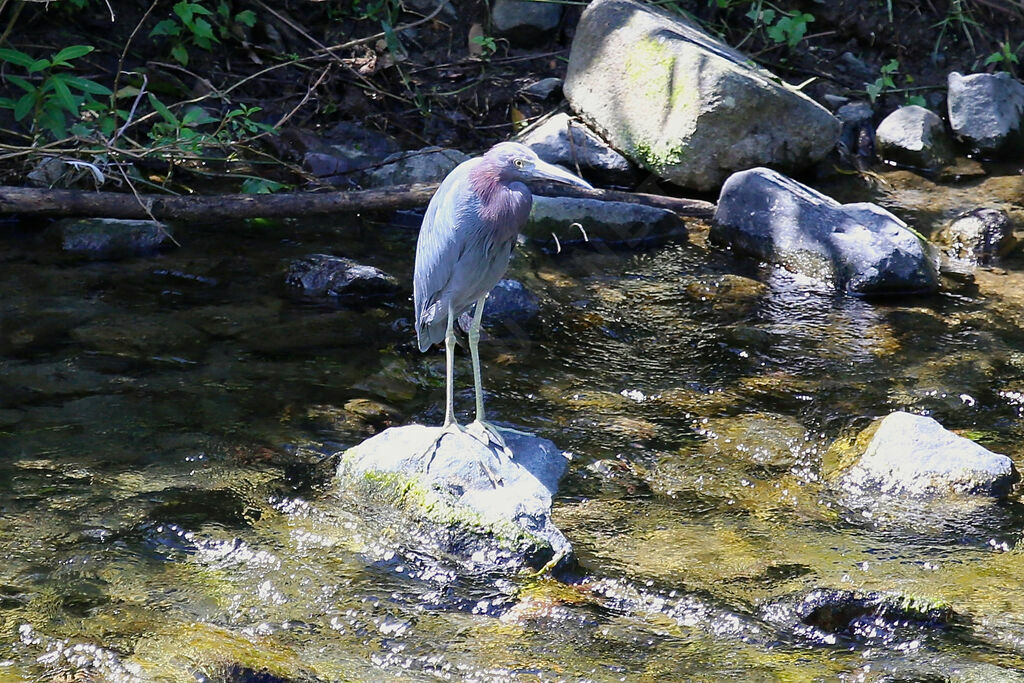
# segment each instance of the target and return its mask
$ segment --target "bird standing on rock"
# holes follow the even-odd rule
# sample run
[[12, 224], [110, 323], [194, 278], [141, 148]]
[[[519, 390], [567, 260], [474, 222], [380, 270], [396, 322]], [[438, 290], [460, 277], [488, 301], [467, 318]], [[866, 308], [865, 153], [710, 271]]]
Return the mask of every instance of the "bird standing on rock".
[[[593, 189], [587, 182], [564, 170], [543, 161], [529, 148], [519, 143], [501, 142], [483, 155], [461, 163], [442, 182], [428, 205], [418, 237], [414, 276], [415, 327], [421, 352], [443, 340], [446, 348], [446, 409], [442, 432], [433, 443], [434, 448], [446, 432], [467, 431], [487, 446], [492, 442], [507, 450], [498, 429], [485, 421], [478, 347], [483, 308], [487, 295], [505, 272], [519, 231], [526, 221], [532, 207], [532, 196], [524, 181], [532, 179], [546, 179]], [[476, 418], [466, 431], [456, 423], [453, 404], [454, 323], [475, 302], [476, 306], [468, 336], [475, 384]]]

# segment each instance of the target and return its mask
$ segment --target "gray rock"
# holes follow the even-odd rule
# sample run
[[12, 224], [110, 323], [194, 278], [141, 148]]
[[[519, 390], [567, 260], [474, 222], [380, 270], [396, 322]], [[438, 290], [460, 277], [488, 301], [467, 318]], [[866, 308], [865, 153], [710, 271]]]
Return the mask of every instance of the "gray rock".
[[417, 550], [435, 555], [453, 556], [482, 568], [541, 566], [554, 559], [562, 563], [571, 557], [571, 545], [551, 521], [551, 501], [567, 465], [567, 458], [550, 440], [506, 431], [502, 435], [514, 455], [511, 459], [500, 448], [486, 446], [469, 433], [446, 434], [435, 449], [429, 448], [442, 428], [416, 425], [391, 428], [344, 452], [337, 473], [342, 490], [398, 510], [410, 519], [415, 529], [409, 540], [429, 545]]
[[839, 479], [844, 488], [855, 491], [877, 490], [882, 493], [926, 497], [951, 493], [984, 495], [1002, 498], [1008, 494], [1019, 476], [1010, 458], [990, 451], [974, 442], [948, 431], [932, 418], [903, 412], [894, 412], [867, 428], [856, 440], [864, 449], [852, 466], [845, 470]]
[[357, 123], [348, 121], [335, 124], [324, 136], [330, 150], [334, 152], [350, 166], [354, 168], [359, 168], [382, 161], [388, 156], [400, 151], [399, 145], [390, 137], [384, 134], [367, 128]]
[[863, 169], [869, 167], [875, 160], [875, 151], [876, 133], [873, 121], [874, 111], [868, 102], [858, 101], [845, 104], [837, 110], [836, 117], [841, 123], [841, 130], [838, 150], [842, 159], [850, 166]]
[[64, 219], [53, 224], [48, 231], [58, 239], [63, 251], [91, 260], [114, 260], [153, 253], [172, 244], [173, 240], [168, 227], [155, 221], [105, 218], [88, 218], [84, 219]]
[[842, 204], [771, 169], [757, 168], [734, 174], [723, 186], [710, 233], [711, 240], [815, 277], [832, 280], [837, 287], [858, 295], [925, 292], [934, 291], [938, 285], [938, 275], [925, 241], [888, 211], [869, 203]]
[[549, 99], [561, 94], [563, 83], [563, 79], [555, 77], [548, 77], [539, 80], [522, 89], [521, 93], [544, 100]]
[[632, 0], [596, 0], [587, 7], [578, 24], [571, 51], [565, 85], [565, 95], [575, 111], [618, 150], [639, 165], [672, 182], [701, 191], [716, 189], [731, 172], [764, 164], [785, 168], [800, 168], [826, 157], [839, 138], [840, 122], [810, 98], [778, 81], [773, 74], [751, 65], [748, 57], [712, 38], [686, 20]]
[[1010, 218], [1004, 211], [988, 208], [979, 208], [961, 214], [935, 236], [935, 242], [945, 247], [944, 252], [950, 260], [965, 262], [973, 266], [990, 263], [994, 258], [1005, 255], [1016, 247], [1018, 242], [1014, 234], [1014, 226]]
[[[509, 322], [520, 324], [527, 322], [536, 316], [540, 309], [538, 296], [526, 288], [521, 282], [511, 279], [502, 279], [492, 289], [487, 298], [483, 314], [483, 324], [491, 326]], [[475, 304], [465, 313], [459, 317], [459, 323], [463, 330], [468, 331], [475, 309]]]
[[460, 163], [470, 158], [458, 150], [435, 147], [428, 147], [418, 150], [401, 152], [387, 156], [380, 166], [366, 172], [363, 176], [363, 183], [370, 187], [407, 184], [439, 182]]
[[631, 185], [636, 181], [637, 175], [636, 169], [631, 162], [612, 148], [584, 124], [564, 113], [558, 113], [525, 130], [517, 137], [518, 141], [531, 147], [543, 160], [575, 170], [578, 165], [583, 175], [614, 184]]
[[531, 44], [552, 36], [560, 24], [562, 13], [562, 7], [559, 3], [545, 2], [536, 2], [528, 0], [496, 0], [491, 7], [491, 27], [495, 34], [508, 39], [512, 44], [521, 45]]
[[670, 237], [686, 235], [685, 223], [672, 211], [638, 204], [579, 198], [535, 196], [529, 220], [522, 230], [523, 235], [549, 249], [559, 250], [569, 245], [580, 245], [588, 242], [605, 245], [635, 247], [658, 243]]
[[947, 136], [944, 123], [938, 115], [920, 106], [912, 105], [899, 108], [888, 116], [880, 123], [876, 132], [877, 145], [880, 153], [884, 159], [908, 166], [927, 169], [939, 168], [947, 165], [954, 160], [955, 154], [951, 140]]
[[1024, 143], [1024, 84], [1014, 79], [1006, 72], [991, 74], [982, 73], [964, 76], [957, 72], [951, 72], [947, 80], [948, 90], [947, 101], [950, 124], [955, 134], [975, 151], [986, 155], [1019, 151]]
[[347, 258], [321, 254], [313, 254], [293, 261], [289, 264], [285, 279], [286, 285], [299, 290], [306, 296], [318, 297], [323, 296], [368, 295], [393, 293], [398, 287], [397, 280], [392, 276], [374, 267], [361, 264]]

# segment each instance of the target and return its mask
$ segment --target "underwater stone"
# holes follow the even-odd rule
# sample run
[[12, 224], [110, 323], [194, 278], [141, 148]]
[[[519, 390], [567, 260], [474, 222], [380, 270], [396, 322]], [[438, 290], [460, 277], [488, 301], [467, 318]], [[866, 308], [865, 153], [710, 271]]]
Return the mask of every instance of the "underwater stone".
[[172, 238], [168, 227], [156, 221], [144, 220], [101, 218], [65, 219], [52, 224], [48, 231], [59, 239], [63, 251], [92, 260], [113, 260], [154, 253], [172, 243]]
[[548, 439], [501, 430], [513, 457], [493, 446], [486, 446], [469, 433], [449, 433], [442, 438], [435, 449], [429, 448], [443, 428], [415, 425], [390, 428], [343, 453], [337, 474], [343, 490], [394, 508], [409, 517], [416, 530], [409, 540], [434, 546], [417, 551], [460, 558], [463, 562], [495, 568], [540, 567], [554, 559], [563, 564], [571, 560], [572, 546], [551, 521], [552, 498], [567, 467], [567, 457]]
[[[522, 283], [516, 280], [506, 278], [499, 281], [488, 294], [483, 313], [483, 321], [485, 325], [499, 325], [504, 322], [513, 321], [520, 324], [527, 322], [537, 316], [540, 309], [538, 296], [525, 287]], [[468, 332], [475, 309], [475, 303], [471, 308], [459, 317], [458, 322], [464, 331]]]
[[947, 137], [944, 123], [935, 113], [923, 107], [910, 105], [898, 109], [885, 118], [878, 127], [876, 134], [878, 149], [884, 159], [898, 163], [919, 168], [930, 169], [944, 166], [952, 162], [955, 156], [951, 141]]
[[823, 107], [761, 68], [750, 65], [749, 57], [712, 38], [683, 18], [632, 0], [594, 0], [582, 14], [572, 45], [564, 90], [571, 107], [619, 151], [639, 165], [676, 184], [702, 191], [715, 190], [731, 172], [763, 164], [793, 169], [805, 167], [825, 157], [834, 147], [840, 132], [840, 122]]
[[949, 120], [954, 133], [975, 151], [984, 154], [1008, 153], [1019, 151], [1024, 143], [1024, 84], [1005, 72], [992, 74], [981, 73], [964, 76], [957, 72], [951, 72], [947, 79], [948, 92], [947, 101]]
[[394, 292], [398, 286], [395, 278], [374, 267], [361, 264], [347, 258], [323, 254], [313, 254], [293, 261], [289, 264], [285, 280], [287, 286], [300, 289], [305, 296], [329, 296], [334, 297], [355, 294], [382, 294]]
[[756, 168], [734, 174], [723, 186], [709, 236], [711, 240], [818, 278], [831, 279], [837, 287], [858, 295], [931, 292], [938, 287], [938, 275], [926, 243], [895, 216], [879, 206], [869, 203], [843, 204], [774, 170]]
[[1019, 476], [1010, 458], [990, 451], [976, 443], [947, 430], [933, 418], [897, 411], [879, 420], [860, 433], [841, 459], [854, 464], [840, 470], [839, 481], [844, 488], [857, 492], [877, 490], [885, 494], [931, 497], [950, 493], [984, 495], [1002, 498], [1008, 494]]

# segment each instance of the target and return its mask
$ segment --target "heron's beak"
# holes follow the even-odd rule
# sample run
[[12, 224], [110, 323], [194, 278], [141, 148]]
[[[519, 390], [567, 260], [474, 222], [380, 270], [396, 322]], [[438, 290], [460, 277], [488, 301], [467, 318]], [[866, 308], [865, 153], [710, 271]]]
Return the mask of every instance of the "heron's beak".
[[579, 186], [588, 189], [594, 189], [589, 183], [575, 175], [558, 167], [543, 161], [539, 160], [532, 169], [532, 175], [537, 178], [551, 180], [558, 182]]

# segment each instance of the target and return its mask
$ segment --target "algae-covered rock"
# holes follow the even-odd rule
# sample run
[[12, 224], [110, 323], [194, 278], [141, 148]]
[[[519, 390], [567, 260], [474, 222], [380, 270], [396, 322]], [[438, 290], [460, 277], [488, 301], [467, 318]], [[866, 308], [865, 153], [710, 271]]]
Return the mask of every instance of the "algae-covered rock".
[[573, 549], [551, 520], [551, 500], [567, 464], [567, 458], [550, 440], [505, 430], [501, 432], [513, 456], [493, 444], [486, 445], [473, 434], [452, 431], [442, 437], [435, 448], [431, 447], [443, 428], [410, 425], [388, 429], [343, 453], [337, 474], [343, 495], [351, 495], [373, 507], [383, 506], [397, 513], [402, 520], [389, 526], [405, 530], [400, 542], [413, 545], [417, 552], [439, 557], [446, 557], [478, 569], [515, 569], [523, 566], [540, 567], [552, 562], [567, 563]]
[[827, 458], [836, 464], [831, 475], [844, 488], [853, 492], [877, 491], [886, 494], [932, 497], [950, 493], [985, 495], [1000, 498], [1005, 497], [1019, 477], [1010, 458], [993, 452], [965, 438], [948, 431], [932, 418], [903, 412], [894, 412], [863, 430], [854, 439], [837, 441], [830, 449]]
[[783, 84], [772, 74], [751, 64], [748, 57], [713, 38], [687, 20], [633, 0], [598, 0], [587, 7], [578, 23], [571, 50], [564, 91], [571, 106], [618, 150], [641, 166], [674, 183], [702, 191], [714, 190], [733, 171], [765, 164], [795, 169], [818, 161], [831, 151], [839, 137], [840, 123], [828, 111], [798, 91]]

